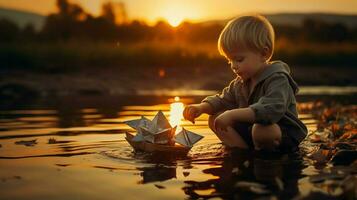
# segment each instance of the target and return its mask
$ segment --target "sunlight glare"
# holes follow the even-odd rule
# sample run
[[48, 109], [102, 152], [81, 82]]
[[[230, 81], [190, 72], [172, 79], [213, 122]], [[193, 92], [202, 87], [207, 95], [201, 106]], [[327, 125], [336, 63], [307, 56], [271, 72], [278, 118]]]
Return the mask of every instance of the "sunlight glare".
[[162, 15], [165, 20], [173, 27], [177, 27], [178, 26], [188, 17], [187, 14], [187, 8], [183, 5], [180, 3], [176, 2], [172, 2], [172, 3], [162, 7]]
[[176, 132], [179, 132], [182, 128], [181, 129], [180, 125], [182, 121], [183, 117], [184, 104], [181, 102], [179, 102], [179, 97], [175, 97], [175, 102], [171, 103], [170, 106], [170, 123], [172, 127], [177, 126]]
[[172, 27], [176, 27], [180, 25], [183, 20], [183, 19], [182, 17], [171, 15], [173, 16], [166, 17], [168, 22]]

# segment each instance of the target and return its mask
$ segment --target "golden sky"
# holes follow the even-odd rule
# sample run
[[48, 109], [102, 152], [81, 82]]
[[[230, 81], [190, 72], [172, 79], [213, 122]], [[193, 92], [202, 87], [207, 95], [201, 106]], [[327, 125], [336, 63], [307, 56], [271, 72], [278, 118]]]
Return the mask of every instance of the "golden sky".
[[[112, 0], [112, 2], [121, 2], [125, 3], [129, 19], [143, 19], [150, 22], [154, 22], [158, 19], [165, 19], [173, 23], [188, 19], [194, 21], [198, 21], [216, 19], [223, 19], [232, 17], [244, 12], [276, 13], [279, 12], [329, 12], [340, 13], [357, 14], [357, 0]], [[0, 6], [32, 11], [43, 14], [47, 14], [56, 10], [55, 3], [56, 0], [0, 0]], [[97, 16], [100, 12], [100, 7], [102, 3], [109, 0], [71, 0], [82, 5], [85, 10]]]

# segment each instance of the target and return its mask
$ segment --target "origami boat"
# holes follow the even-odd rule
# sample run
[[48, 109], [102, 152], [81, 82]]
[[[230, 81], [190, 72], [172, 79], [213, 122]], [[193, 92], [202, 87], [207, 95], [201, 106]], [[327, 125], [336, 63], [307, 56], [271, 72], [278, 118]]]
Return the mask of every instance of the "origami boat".
[[171, 127], [171, 126], [167, 119], [160, 110], [155, 116], [152, 121], [142, 116], [142, 118], [123, 122], [137, 131], [136, 136], [126, 131], [126, 139], [131, 146], [136, 150], [144, 151], [149, 152], [162, 152], [183, 153], [187, 153], [193, 146], [196, 143], [204, 137], [197, 134], [189, 131], [183, 128], [179, 133], [175, 135], [176, 127]]
[[126, 138], [125, 138], [128, 142], [136, 151], [155, 152], [168, 152], [178, 154], [187, 154], [191, 148], [192, 147], [186, 147], [179, 144], [170, 145], [158, 144], [148, 142], [144, 141], [133, 141], [134, 135], [128, 132], [126, 132]]

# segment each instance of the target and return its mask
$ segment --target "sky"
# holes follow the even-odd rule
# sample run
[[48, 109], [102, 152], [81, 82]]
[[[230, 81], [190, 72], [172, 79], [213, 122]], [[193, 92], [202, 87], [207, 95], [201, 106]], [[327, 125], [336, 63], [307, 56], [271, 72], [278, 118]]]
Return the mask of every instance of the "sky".
[[[267, 13], [290, 12], [328, 12], [348, 14], [357, 14], [357, 0], [110, 0], [113, 2], [122, 2], [125, 4], [129, 19], [140, 19], [152, 23], [159, 19], [163, 19], [168, 20], [171, 24], [178, 23], [183, 20], [198, 21], [202, 21], [218, 19], [225, 19], [233, 17], [241, 13], [250, 12]], [[42, 14], [48, 14], [56, 11], [55, 0], [0, 0], [0, 7], [4, 7], [30, 11]], [[100, 14], [101, 4], [109, 0], [72, 0], [72, 2], [78, 2], [86, 11], [96, 15]]]

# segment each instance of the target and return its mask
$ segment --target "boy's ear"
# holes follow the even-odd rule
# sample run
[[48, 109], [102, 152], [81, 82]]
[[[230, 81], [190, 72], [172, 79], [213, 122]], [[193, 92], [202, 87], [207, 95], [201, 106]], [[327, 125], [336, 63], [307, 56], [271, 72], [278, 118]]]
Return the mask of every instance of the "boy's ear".
[[263, 49], [262, 54], [262, 58], [266, 60], [268, 59], [269, 53], [269, 48], [265, 46]]

